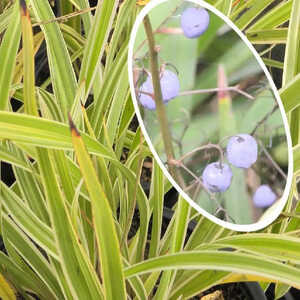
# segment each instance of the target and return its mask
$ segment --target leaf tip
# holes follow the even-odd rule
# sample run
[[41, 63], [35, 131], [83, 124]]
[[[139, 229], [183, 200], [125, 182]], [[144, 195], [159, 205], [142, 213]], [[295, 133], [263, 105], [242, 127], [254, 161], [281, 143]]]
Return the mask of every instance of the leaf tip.
[[224, 67], [223, 65], [219, 65], [218, 70], [218, 87], [219, 91], [218, 92], [218, 96], [219, 100], [229, 98], [228, 90], [227, 92], [226, 89], [228, 86], [227, 79]]
[[74, 135], [78, 137], [80, 137], [80, 134], [75, 125], [71, 117], [70, 112], [68, 115], [69, 123], [69, 124], [71, 131], [72, 135]]
[[20, 5], [21, 9], [21, 13], [23, 17], [24, 16], [29, 15], [27, 8], [26, 1], [24, 0], [19, 0]]

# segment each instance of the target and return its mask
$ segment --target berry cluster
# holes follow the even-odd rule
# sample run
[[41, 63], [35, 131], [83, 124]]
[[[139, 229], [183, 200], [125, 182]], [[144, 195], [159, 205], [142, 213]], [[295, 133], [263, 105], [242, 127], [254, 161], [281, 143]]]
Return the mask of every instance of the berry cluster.
[[[250, 135], [246, 134], [238, 134], [229, 139], [226, 149], [226, 156], [229, 163], [236, 168], [248, 169], [256, 162], [258, 154], [258, 148], [256, 140]], [[211, 163], [206, 166], [203, 172], [202, 177], [204, 187], [210, 192], [214, 193], [219, 192], [224, 192], [230, 187], [233, 175], [230, 166], [222, 161]], [[210, 20], [209, 13], [203, 8], [189, 7], [181, 14], [181, 28], [183, 33], [186, 38], [193, 39], [197, 38], [203, 34], [208, 28]], [[177, 74], [164, 68], [160, 75], [160, 81], [163, 103], [166, 104], [172, 99], [176, 98], [179, 94], [180, 90], [180, 82]], [[151, 75], [148, 75], [145, 82], [140, 86], [139, 95], [140, 104], [147, 109], [152, 110], [156, 109], [152, 79]], [[261, 185], [254, 194], [253, 202], [256, 207], [267, 207], [271, 205], [275, 202], [277, 197], [268, 185]]]
[[[209, 24], [210, 17], [208, 12], [203, 8], [188, 8], [182, 13], [181, 20], [181, 26], [183, 33], [185, 37], [194, 39], [198, 37], [204, 33], [207, 29]], [[178, 96], [180, 88], [180, 83], [177, 74], [169, 70], [164, 70], [160, 75], [160, 83], [162, 92], [163, 100], [165, 104]], [[155, 110], [156, 106], [155, 107], [154, 93], [153, 88], [152, 79], [149, 74], [146, 81], [141, 85], [139, 95], [139, 100], [141, 105], [147, 109], [151, 110]]]
[[[252, 164], [256, 162], [258, 149], [256, 141], [253, 137], [247, 134], [240, 134], [230, 138], [227, 145], [226, 151], [226, 155], [229, 163], [236, 167], [241, 168], [249, 168]], [[226, 164], [222, 162], [217, 162], [210, 164], [205, 168], [202, 176], [204, 185], [209, 191], [214, 192], [223, 192], [227, 190], [231, 184], [232, 174], [231, 168]]]
[[[256, 162], [258, 154], [258, 148], [256, 140], [251, 135], [245, 134], [238, 134], [229, 139], [226, 149], [226, 154], [228, 162], [235, 167], [246, 169], [251, 167]], [[215, 162], [207, 165], [204, 170], [202, 176], [204, 186], [211, 192], [224, 192], [230, 187], [232, 178], [233, 176], [231, 168], [226, 164], [222, 162]], [[253, 202], [256, 207], [267, 207], [271, 205], [276, 201], [277, 197], [268, 185], [261, 185], [254, 194]]]

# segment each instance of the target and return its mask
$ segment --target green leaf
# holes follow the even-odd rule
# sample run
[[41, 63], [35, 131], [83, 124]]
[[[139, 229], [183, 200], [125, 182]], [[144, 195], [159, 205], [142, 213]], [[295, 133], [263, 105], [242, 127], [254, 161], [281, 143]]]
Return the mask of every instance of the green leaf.
[[277, 285], [276, 283], [275, 290], [275, 298], [276, 300], [280, 298], [285, 296], [287, 294], [291, 287], [289, 285], [283, 284], [278, 283]]
[[249, 41], [253, 44], [285, 44], [287, 41], [288, 30], [285, 28], [282, 28], [278, 29], [266, 30], [252, 31], [246, 34]]
[[38, 116], [38, 110], [36, 101], [35, 96], [35, 75], [34, 71], [35, 67], [34, 60], [34, 49], [33, 34], [31, 22], [28, 9], [27, 9], [26, 5], [22, 5], [21, 10], [22, 39], [23, 52], [24, 76], [24, 89], [23, 87], [24, 107], [25, 113], [33, 115]]
[[55, 120], [61, 122], [63, 121], [63, 118], [62, 113], [57, 102], [56, 101], [54, 96], [45, 90], [39, 87], [36, 91], [38, 100], [39, 100], [41, 109], [42, 110], [42, 114], [44, 118]]
[[0, 274], [0, 296], [2, 299], [11, 300], [16, 300], [16, 296], [14, 291], [13, 289], [3, 276], [4, 275]]
[[1, 43], [0, 48], [1, 65], [0, 72], [0, 110], [7, 110], [8, 104], [10, 97], [10, 87], [12, 82], [16, 60], [17, 51], [18, 51], [21, 34], [20, 28], [19, 5], [19, 1], [17, 1], [14, 7], [11, 17], [10, 23]]
[[2, 12], [0, 16], [0, 33], [2, 34], [4, 30], [8, 27], [9, 23], [9, 22], [11, 19], [11, 17], [13, 13], [13, 7], [8, 7], [10, 8], [6, 9], [3, 11]]
[[278, 61], [274, 59], [264, 58], [262, 59], [265, 64], [270, 67], [278, 68], [279, 69], [283, 69], [284, 65], [283, 62]]
[[[264, 0], [258, 1], [254, 0], [244, 1], [244, 5], [241, 5], [238, 10], [237, 10], [232, 14], [231, 18], [233, 18], [236, 25], [242, 30], [244, 30], [251, 22], [253, 20], [265, 9], [274, 1], [272, 0]], [[239, 16], [239, 12], [244, 12], [240, 18]]]
[[[4, 112], [0, 112], [0, 139], [9, 139], [18, 142], [31, 145], [49, 148], [69, 150], [73, 149], [71, 137], [68, 126], [61, 123], [36, 117], [16, 113]], [[104, 157], [113, 158], [113, 153], [107, 148], [85, 134], [82, 134], [84, 141], [88, 148], [90, 153], [97, 154]]]
[[85, 81], [86, 90], [86, 96], [90, 89], [93, 82], [93, 79], [97, 71], [97, 67], [100, 62], [105, 49], [117, 7], [119, 1], [104, 0], [98, 4], [96, 12], [90, 32], [86, 44], [80, 72], [79, 82]]
[[[59, 26], [55, 21], [41, 26], [42, 31], [44, 32], [47, 48], [51, 78], [55, 96], [62, 110], [65, 121], [67, 117], [67, 114], [70, 110], [74, 99], [77, 87], [76, 79], [69, 54]], [[45, 21], [56, 18], [55, 17], [48, 1], [30, 0], [33, 10], [38, 21]]]
[[182, 250], [183, 248], [187, 232], [191, 207], [189, 204], [183, 197], [179, 196], [175, 213], [174, 215], [176, 219], [175, 221], [174, 228], [173, 236], [172, 240], [171, 249], [170, 249], [172, 253], [178, 252]]
[[[75, 151], [85, 184], [89, 193], [92, 205], [94, 222], [99, 252], [99, 258], [101, 262], [101, 271], [104, 287], [105, 299], [126, 299], [125, 286], [125, 282], [122, 268], [121, 255], [117, 236], [111, 209], [108, 201], [102, 187], [97, 179], [97, 175], [83, 141], [73, 123], [71, 122], [72, 139]], [[112, 285], [111, 282], [117, 282], [117, 285]]]
[[[5, 112], [0, 112], [0, 138], [9, 139], [25, 144], [29, 144], [46, 148], [72, 150], [73, 148], [69, 128], [65, 125], [57, 122], [20, 114]], [[112, 164], [116, 167], [129, 182], [129, 187], [134, 188], [136, 184], [135, 174], [117, 160], [115, 159], [114, 154], [111, 150], [105, 147], [82, 132], [81, 136], [89, 152], [103, 158], [109, 159]], [[137, 193], [137, 200], [141, 218], [141, 222], [140, 233], [141, 237], [138, 242], [138, 260], [142, 259], [146, 241], [149, 216], [149, 205], [146, 197], [139, 183]]]
[[[81, 14], [81, 16], [83, 23], [85, 34], [86, 35], [88, 35], [89, 32], [91, 27], [92, 20], [92, 16], [91, 12], [86, 12], [88, 13]], [[68, 0], [74, 4], [74, 6], [81, 10], [88, 9], [90, 8], [89, 1], [87, 0]]]
[[109, 51], [107, 51], [107, 55], [108, 55], [105, 68], [105, 71], [109, 70], [112, 66], [113, 59], [116, 54], [118, 50], [118, 45], [122, 36], [122, 34], [126, 28], [126, 24], [127, 24], [129, 20], [128, 12], [134, 11], [134, 6], [137, 4], [133, 1], [127, 0], [120, 4], [119, 10], [114, 28], [113, 34], [111, 40], [109, 44]]
[[94, 130], [96, 137], [98, 138], [100, 134], [103, 118], [106, 112], [112, 98], [115, 92], [115, 88], [120, 80], [120, 74], [122, 74], [124, 69], [128, 70], [126, 62], [128, 52], [127, 45], [125, 45], [119, 50], [117, 55], [114, 61], [114, 68], [110, 68], [104, 77], [99, 95], [96, 97], [91, 118], [91, 124]]
[[29, 290], [34, 291], [36, 292], [38, 296], [42, 297], [43, 293], [35, 286], [35, 282], [32, 279], [27, 273], [22, 270], [7, 256], [2, 252], [0, 252], [0, 271], [5, 278], [11, 282], [14, 282], [17, 287], [18, 290], [24, 292], [25, 290]]
[[41, 247], [45, 250], [53, 257], [58, 260], [58, 255], [56, 247], [52, 230], [36, 216], [12, 190], [7, 187], [4, 183], [0, 182], [1, 192], [0, 200], [3, 206], [14, 219], [20, 228], [27, 234]]
[[20, 194], [23, 200], [29, 207], [35, 215], [48, 225], [50, 224], [47, 208], [45, 204], [45, 200], [38, 181], [39, 175], [34, 169], [34, 164], [32, 166], [29, 160], [25, 155], [24, 152], [17, 148], [14, 144], [10, 143], [9, 148], [12, 154], [27, 163], [27, 166], [34, 170], [33, 172], [29, 172], [25, 170], [19, 168], [13, 167], [14, 174], [17, 182], [16, 183], [20, 191]]
[[47, 295], [53, 298], [58, 297], [63, 300], [63, 294], [61, 290], [53, 269], [49, 264], [45, 257], [38, 250], [25, 234], [17, 227], [9, 217], [5, 215], [3, 221], [3, 226], [5, 227], [6, 233], [10, 241], [16, 250], [22, 257], [33, 269], [39, 277], [44, 283], [47, 287], [43, 293], [44, 297], [47, 297]]
[[96, 273], [82, 247], [79, 242], [72, 224], [71, 219], [65, 198], [59, 185], [58, 179], [55, 172], [54, 157], [50, 150], [44, 149], [40, 149], [38, 155], [38, 162], [41, 173], [42, 181], [45, 191], [50, 218], [61, 264], [63, 273], [66, 278], [66, 281], [74, 298], [85, 299], [103, 299], [102, 289]]
[[[190, 206], [188, 202], [183, 198], [180, 195], [177, 203], [177, 207], [174, 215], [175, 221], [174, 225], [172, 238], [170, 246], [169, 253], [175, 253], [181, 251], [183, 247], [186, 235], [190, 211]], [[162, 276], [154, 299], [164, 299], [169, 298], [169, 293], [171, 292], [170, 288], [173, 286], [176, 274], [176, 272], [172, 271], [165, 271]]]
[[266, 29], [272, 29], [288, 21], [289, 20], [292, 6], [293, 0], [289, 0], [280, 3], [265, 13], [247, 29], [246, 33], [247, 32]]
[[[233, 174], [232, 179], [230, 187], [224, 194], [224, 208], [226, 212], [226, 217], [225, 221], [237, 224], [252, 224], [250, 204], [246, 187], [245, 175], [243, 170], [236, 168], [231, 170]], [[222, 140], [227, 137], [233, 135], [237, 133], [236, 117], [233, 113], [232, 106], [232, 100], [228, 92], [219, 93], [218, 100], [218, 111], [220, 128], [219, 135], [219, 140]], [[228, 86], [225, 71], [220, 65], [218, 75], [218, 87], [223, 88]]]
[[252, 132], [256, 127], [258, 123], [259, 122], [265, 118], [272, 110], [274, 106], [274, 100], [272, 92], [269, 90], [264, 90], [256, 96], [256, 98], [254, 102], [251, 106], [246, 112], [240, 124], [240, 132], [251, 134]]
[[[216, 61], [197, 77], [195, 86], [200, 89], [212, 88], [216, 88], [217, 77], [217, 73], [218, 65], [221, 64], [223, 65], [226, 71], [228, 79], [228, 84], [230, 85], [234, 82], [232, 78], [235, 73], [246, 65], [248, 69], [250, 64], [257, 64], [257, 60], [253, 58], [253, 53], [247, 48], [242, 40], [239, 40], [227, 51], [222, 55]], [[206, 96], [201, 94], [194, 96], [193, 100], [198, 104], [205, 99]], [[236, 58], [233, 61], [232, 57]]]
[[293, 149], [293, 153], [294, 165], [294, 173], [297, 174], [300, 170], [300, 144], [296, 145]]
[[126, 278], [159, 270], [173, 269], [189, 269], [198, 270], [202, 269], [211, 270], [222, 270], [231, 272], [244, 273], [265, 277], [283, 282], [297, 288], [300, 286], [300, 272], [297, 268], [289, 266], [288, 265], [256, 256], [237, 253], [229, 253], [225, 251], [191, 251], [189, 252], [163, 256], [145, 261], [131, 266], [125, 269], [125, 274]]
[[300, 12], [300, 1], [293, 1], [290, 22], [288, 30], [288, 36], [285, 54], [284, 68], [283, 79], [283, 86], [289, 83], [294, 77], [294, 76], [298, 74], [300, 70]]
[[189, 298], [199, 294], [203, 291], [209, 289], [209, 288], [218, 284], [225, 278], [228, 276], [229, 272], [210, 270], [200, 271], [196, 272], [194, 271], [186, 271], [187, 275], [186, 275], [185, 279], [180, 282], [176, 282], [174, 288], [171, 292], [170, 299], [175, 300], [182, 294], [185, 298]]
[[226, 235], [230, 233], [232, 231], [227, 230], [206, 218], [202, 216], [201, 215], [200, 219], [197, 224], [190, 237], [185, 247], [185, 250], [192, 250], [199, 246], [200, 245], [212, 242], [222, 235]]
[[153, 211], [152, 228], [149, 253], [149, 258], [154, 257], [158, 255], [160, 237], [161, 235], [162, 218], [163, 210], [164, 189], [163, 180], [163, 173], [156, 161], [153, 161], [154, 166], [152, 174], [152, 179], [151, 192], [153, 196]]
[[29, 172], [32, 172], [32, 170], [25, 162], [14, 155], [11, 152], [7, 147], [0, 145], [0, 160], [4, 161], [15, 166], [23, 169]]
[[[147, 300], [147, 293], [144, 285], [142, 280], [137, 276], [138, 277], [135, 277], [128, 279], [130, 285], [134, 291], [136, 295], [139, 300]], [[123, 260], [125, 266], [129, 266], [129, 263]]]
[[267, 233], [269, 234], [248, 234], [229, 237], [222, 239], [218, 240], [214, 243], [223, 247], [229, 247], [241, 250], [252, 252], [269, 258], [276, 259], [283, 261], [288, 261], [294, 263], [299, 264], [300, 260], [300, 239], [282, 235]]
[[279, 90], [281, 99], [286, 112], [286, 113], [290, 113], [293, 110], [299, 107], [300, 103], [299, 84], [300, 86], [300, 74], [296, 76], [293, 79], [281, 89]]
[[115, 93], [111, 101], [112, 109], [110, 109], [108, 114], [107, 117], [107, 131], [108, 137], [111, 143], [114, 143], [117, 136], [118, 129], [119, 123], [120, 118], [124, 112], [125, 106], [124, 104], [126, 104], [125, 100], [130, 101], [131, 101], [130, 97], [130, 93], [128, 83], [128, 72], [125, 67], [121, 75], [120, 73], [120, 79], [117, 86], [115, 86]]
[[233, 0], [223, 0], [219, 2], [216, 6], [216, 8], [220, 10], [225, 16], [229, 16], [232, 8], [233, 2]]
[[[293, 1], [291, 15], [288, 32], [288, 36], [285, 54], [284, 68], [282, 80], [282, 84], [283, 88], [291, 82], [294, 78], [300, 71], [300, 9], [300, 1]], [[289, 116], [289, 120], [290, 126], [293, 145], [298, 144], [300, 135], [300, 129], [299, 125], [300, 117], [300, 109], [296, 108]], [[289, 98], [290, 102], [293, 98]]]

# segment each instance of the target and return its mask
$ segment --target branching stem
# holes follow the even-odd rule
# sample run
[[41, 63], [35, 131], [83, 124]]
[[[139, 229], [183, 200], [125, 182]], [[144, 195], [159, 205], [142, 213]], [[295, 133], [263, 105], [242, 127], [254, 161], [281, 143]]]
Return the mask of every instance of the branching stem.
[[196, 90], [186, 91], [179, 93], [179, 96], [184, 96], [189, 95], [200, 94], [216, 92], [225, 91], [233, 91], [238, 93], [242, 95], [251, 100], [254, 100], [254, 97], [251, 95], [243, 91], [238, 87], [240, 86], [235, 86], [231, 87], [227, 87], [223, 89], [218, 88], [204, 89]]
[[281, 168], [275, 161], [265, 147], [261, 141], [259, 139], [259, 143], [262, 149], [262, 150], [267, 158], [269, 159], [271, 163], [278, 172], [285, 180], [287, 179], [287, 175], [285, 173]]
[[263, 119], [258, 122], [256, 126], [251, 133], [252, 137], [253, 136], [261, 125], [265, 123], [268, 118], [278, 109], [278, 105], [279, 104], [275, 103], [271, 111], [267, 113]]
[[224, 159], [224, 155], [223, 150], [220, 145], [216, 144], [206, 144], [208, 145], [201, 146], [196, 148], [182, 156], [178, 161], [181, 162], [187, 158], [188, 157], [196, 153], [197, 152], [205, 150], [214, 148], [215, 149], [219, 151], [220, 155], [220, 162], [223, 163]]

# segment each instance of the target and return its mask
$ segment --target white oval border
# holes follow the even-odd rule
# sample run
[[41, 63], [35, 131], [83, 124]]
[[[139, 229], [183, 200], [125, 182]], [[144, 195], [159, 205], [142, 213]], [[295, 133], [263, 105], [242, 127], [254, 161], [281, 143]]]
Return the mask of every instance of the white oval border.
[[204, 216], [215, 223], [228, 229], [243, 232], [247, 232], [261, 230], [273, 222], [279, 215], [283, 209], [287, 201], [292, 182], [293, 172], [293, 158], [291, 137], [287, 118], [278, 91], [268, 70], [254, 47], [243, 33], [237, 27], [231, 20], [211, 5], [201, 0], [185, 0], [185, 2], [191, 2], [199, 5], [209, 10], [213, 13], [218, 16], [232, 28], [241, 38], [252, 52], [265, 74], [273, 91], [279, 107], [284, 124], [285, 131], [287, 139], [288, 151], [288, 173], [285, 190], [275, 209], [270, 217], [252, 224], [246, 225], [239, 225], [223, 221], [204, 210], [189, 197], [179, 186], [171, 176], [162, 162], [153, 145], [145, 127], [140, 112], [137, 99], [134, 92], [132, 60], [134, 51], [134, 44], [138, 30], [138, 29], [144, 18], [153, 8], [163, 3], [172, 0], [151, 0], [141, 11], [137, 17], [130, 36], [128, 55], [128, 71], [131, 94], [137, 117], [142, 131], [150, 149], [164, 174], [176, 189], [189, 204]]

